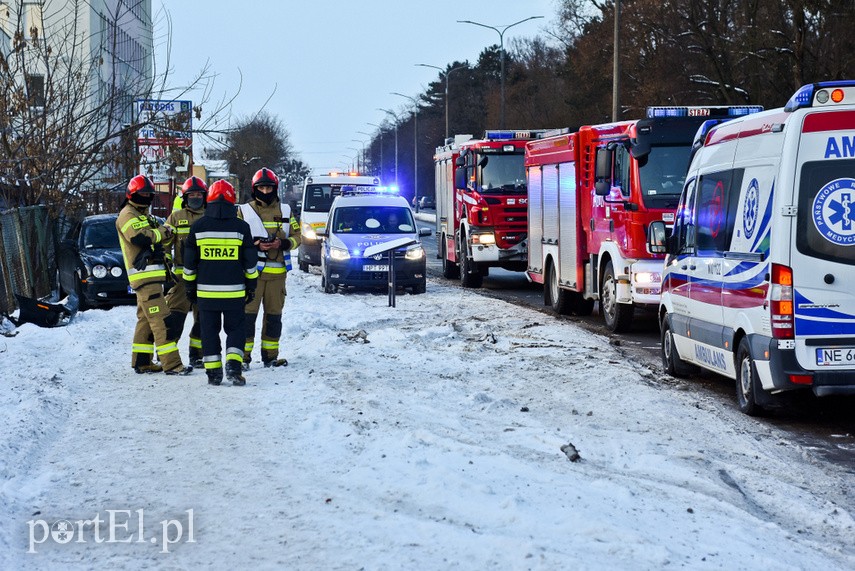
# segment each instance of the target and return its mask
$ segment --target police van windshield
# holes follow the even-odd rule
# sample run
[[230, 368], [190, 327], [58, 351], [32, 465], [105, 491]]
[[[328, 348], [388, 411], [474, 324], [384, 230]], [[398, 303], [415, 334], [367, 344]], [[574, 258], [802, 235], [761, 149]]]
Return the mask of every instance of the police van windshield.
[[333, 201], [335, 197], [341, 194], [341, 185], [319, 185], [307, 185], [305, 195], [303, 206], [303, 211], [314, 212], [329, 212]]
[[689, 155], [691, 150], [689, 146], [681, 145], [679, 146], [653, 146], [645, 164], [639, 167], [639, 171], [643, 203], [648, 208], [675, 208], [684, 184], [687, 172]]
[[83, 244], [85, 249], [116, 249], [120, 248], [119, 239], [114, 221], [109, 222], [89, 224], [84, 227]]
[[410, 209], [405, 207], [383, 206], [353, 206], [336, 208], [332, 222], [332, 231], [336, 233], [366, 233], [389, 234], [403, 233], [410, 234], [415, 232], [415, 224]]
[[526, 184], [524, 162], [524, 154], [509, 154], [485, 154], [481, 160], [487, 158], [487, 163], [480, 169], [481, 183], [481, 191], [485, 193], [526, 193]]
[[807, 162], [802, 166], [797, 213], [796, 247], [798, 251], [806, 255], [826, 260], [848, 264], [855, 264], [855, 160], [841, 160]]

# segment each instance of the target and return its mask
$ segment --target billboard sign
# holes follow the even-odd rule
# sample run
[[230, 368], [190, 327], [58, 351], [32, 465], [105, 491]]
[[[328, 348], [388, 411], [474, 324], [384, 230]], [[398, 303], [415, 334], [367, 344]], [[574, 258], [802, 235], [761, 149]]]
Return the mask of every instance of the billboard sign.
[[135, 101], [135, 109], [137, 122], [145, 126], [139, 130], [137, 141], [139, 145], [191, 146], [192, 142], [192, 102], [188, 100], [159, 100], [145, 99]]

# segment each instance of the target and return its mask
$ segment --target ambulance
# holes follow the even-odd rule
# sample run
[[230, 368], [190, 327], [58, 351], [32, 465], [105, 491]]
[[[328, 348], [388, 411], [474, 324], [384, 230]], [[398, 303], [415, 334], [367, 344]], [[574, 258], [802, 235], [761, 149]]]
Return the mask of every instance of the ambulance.
[[379, 177], [360, 175], [355, 172], [330, 172], [326, 174], [310, 176], [304, 180], [300, 218], [301, 228], [301, 244], [299, 248], [298, 265], [303, 272], [309, 272], [309, 265], [321, 265], [321, 240], [318, 236], [318, 232], [324, 232], [331, 207], [335, 198], [341, 194], [343, 189], [368, 186], [379, 187], [380, 181]]
[[855, 394], [855, 81], [834, 81], [807, 85], [798, 90], [783, 108], [739, 118], [707, 129], [701, 127], [670, 235], [663, 220], [649, 224], [647, 246], [651, 253], [666, 253], [659, 315], [663, 366], [670, 375], [685, 376], [700, 368], [734, 379], [739, 410], [752, 416], [781, 403], [783, 393], [808, 389], [818, 397]]

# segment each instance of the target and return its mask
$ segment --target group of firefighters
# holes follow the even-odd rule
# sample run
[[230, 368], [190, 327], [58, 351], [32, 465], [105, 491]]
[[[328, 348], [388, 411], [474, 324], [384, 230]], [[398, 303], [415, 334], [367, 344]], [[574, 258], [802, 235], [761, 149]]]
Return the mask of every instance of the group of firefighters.
[[[204, 367], [210, 384], [220, 385], [224, 376], [236, 386], [246, 385], [242, 371], [248, 370], [254, 348], [257, 314], [263, 309], [260, 356], [264, 367], [287, 366], [287, 360], [279, 357], [279, 342], [286, 291], [285, 282], [290, 263], [290, 251], [300, 245], [300, 228], [288, 204], [280, 203], [278, 195], [279, 178], [271, 169], [262, 168], [253, 175], [251, 201], [236, 205], [236, 191], [228, 181], [218, 180], [209, 187], [198, 177], [192, 176], [183, 183], [180, 200], [163, 225], [149, 213], [155, 191], [153, 182], [144, 175], [136, 175], [129, 182], [125, 200], [116, 223], [130, 285], [137, 295], [137, 321], [133, 338], [131, 365], [138, 374], [161, 372], [170, 375], [187, 375], [195, 368]], [[194, 318], [189, 337], [189, 366], [185, 366], [178, 352], [178, 342], [184, 330], [187, 314], [192, 312]], [[225, 367], [220, 337], [221, 328], [226, 334]]]

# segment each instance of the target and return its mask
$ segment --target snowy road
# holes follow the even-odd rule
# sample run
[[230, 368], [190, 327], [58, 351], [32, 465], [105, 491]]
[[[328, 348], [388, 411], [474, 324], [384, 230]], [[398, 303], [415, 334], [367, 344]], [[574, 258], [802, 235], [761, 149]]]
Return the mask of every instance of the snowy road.
[[[855, 500], [852, 475], [819, 460], [808, 450], [723, 404], [708, 402], [679, 382], [615, 357], [605, 339], [534, 311], [431, 282], [426, 296], [399, 296], [396, 310], [387, 308], [385, 295], [320, 293], [317, 274], [290, 273], [284, 346], [291, 365], [281, 370], [251, 369], [246, 388], [208, 386], [201, 371], [182, 379], [132, 374], [128, 354], [134, 310], [127, 307], [81, 313], [68, 328], [49, 330], [23, 325], [17, 338], [0, 338], [0, 368], [4, 376], [0, 407], [9, 429], [0, 435], [0, 569], [172, 568], [405, 569], [662, 569], [855, 569]], [[572, 463], [560, 448], [570, 442], [582, 458]], [[69, 535], [44, 533], [64, 520]], [[98, 531], [77, 521], [99, 518]], [[163, 545], [163, 529], [174, 543]]]

